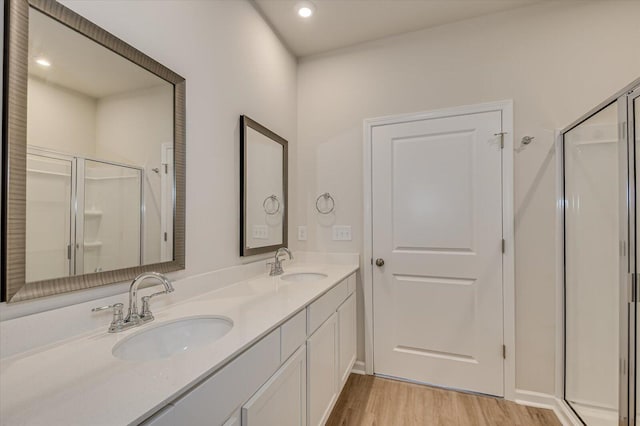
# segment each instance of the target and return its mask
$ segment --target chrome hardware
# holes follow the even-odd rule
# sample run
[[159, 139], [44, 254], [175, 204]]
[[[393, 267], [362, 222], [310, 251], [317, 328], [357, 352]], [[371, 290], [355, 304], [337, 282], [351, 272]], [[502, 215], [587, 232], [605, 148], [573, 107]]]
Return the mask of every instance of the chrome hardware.
[[150, 306], [149, 302], [151, 298], [161, 295], [167, 294], [173, 291], [173, 287], [171, 287], [171, 290], [166, 290], [158, 292], [152, 294], [141, 298], [142, 302], [142, 310], [140, 314], [141, 319], [145, 322], [152, 321], [154, 318], [152, 313], [150, 310]]
[[271, 276], [275, 276], [283, 274], [284, 272], [280, 258], [281, 252], [288, 254], [289, 260], [293, 260], [293, 255], [289, 249], [285, 247], [280, 247], [276, 252], [274, 258], [274, 262], [269, 262], [266, 264], [271, 266], [269, 274]]
[[524, 136], [521, 141], [522, 144], [524, 145], [528, 145], [536, 138], [532, 136]]
[[[162, 274], [153, 272], [138, 275], [131, 283], [129, 291], [129, 307], [127, 316], [123, 320], [123, 303], [117, 303], [112, 305], [95, 308], [91, 311], [99, 311], [114, 308], [114, 318], [108, 330], [111, 333], [119, 332], [145, 323], [153, 320], [154, 318], [149, 308], [149, 300], [154, 297], [159, 295], [171, 293], [174, 289], [170, 280]], [[153, 279], [160, 282], [164, 286], [164, 290], [150, 295], [142, 297], [143, 306], [141, 312], [138, 312], [137, 303], [137, 294], [139, 285], [146, 279]]]
[[[319, 213], [324, 214], [329, 214], [333, 212], [335, 208], [335, 201], [333, 197], [332, 197], [330, 193], [326, 192], [317, 197], [316, 202], [316, 209]], [[321, 199], [324, 199], [326, 204], [327, 204], [327, 207], [323, 209], [320, 208], [319, 203]], [[330, 208], [328, 207], [330, 204]]]
[[[277, 214], [280, 210], [281, 205], [279, 200], [277, 196], [275, 195], [271, 195], [267, 197], [266, 197], [264, 201], [263, 202], [263, 208], [266, 214], [269, 215], [273, 215]], [[268, 202], [271, 201], [271, 208], [268, 207]]]
[[497, 132], [499, 133], [494, 133], [494, 136], [499, 136], [500, 138], [500, 146], [502, 150], [504, 147], [504, 135], [508, 133], [506, 132]]
[[112, 333], [116, 332], [121, 331], [124, 326], [123, 313], [123, 309], [124, 305], [121, 303], [115, 303], [115, 304], [93, 308], [91, 312], [96, 312], [105, 310], [109, 309], [113, 309], [113, 318], [108, 330], [108, 332]]
[[385, 263], [384, 259], [380, 258], [377, 258], [375, 262], [376, 266], [381, 267], [385, 264]]

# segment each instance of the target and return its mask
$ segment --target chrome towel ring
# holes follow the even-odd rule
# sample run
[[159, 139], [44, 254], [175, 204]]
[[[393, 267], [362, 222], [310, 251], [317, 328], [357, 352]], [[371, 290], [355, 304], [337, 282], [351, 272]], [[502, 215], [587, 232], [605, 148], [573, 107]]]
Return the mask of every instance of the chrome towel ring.
[[[269, 215], [273, 215], [277, 214], [280, 210], [281, 205], [279, 200], [277, 196], [275, 195], [271, 195], [267, 197], [266, 197], [264, 201], [263, 202], [263, 206], [265, 213]], [[269, 208], [268, 203], [270, 199], [271, 200], [270, 207], [272, 208]]]
[[[331, 194], [327, 192], [322, 194], [317, 198], [316, 203], [316, 208], [319, 213], [324, 214], [329, 214], [333, 212], [335, 208], [335, 202], [334, 198], [330, 195]], [[322, 209], [319, 204], [321, 199], [324, 199], [325, 201], [326, 206]]]

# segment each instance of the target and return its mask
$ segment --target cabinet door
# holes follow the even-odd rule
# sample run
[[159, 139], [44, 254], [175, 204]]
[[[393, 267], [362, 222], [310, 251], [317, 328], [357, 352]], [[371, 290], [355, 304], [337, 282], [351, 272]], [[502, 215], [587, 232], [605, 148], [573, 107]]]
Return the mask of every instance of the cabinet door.
[[338, 385], [337, 362], [337, 313], [333, 313], [325, 323], [321, 325], [307, 341], [308, 377], [308, 426], [324, 425], [337, 398]]
[[242, 408], [242, 426], [302, 426], [306, 424], [306, 350], [303, 344], [294, 354], [256, 393]]
[[354, 292], [338, 309], [338, 326], [339, 342], [338, 346], [339, 360], [338, 364], [339, 366], [340, 388], [342, 387], [348, 378], [356, 357], [356, 341], [357, 337], [356, 322], [356, 297]]

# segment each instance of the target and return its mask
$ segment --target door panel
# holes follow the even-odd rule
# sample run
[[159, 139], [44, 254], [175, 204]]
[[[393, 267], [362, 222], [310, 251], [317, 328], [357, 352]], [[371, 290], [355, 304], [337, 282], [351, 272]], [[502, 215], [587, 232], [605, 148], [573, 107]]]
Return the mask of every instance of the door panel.
[[[462, 251], [472, 251], [473, 237], [473, 132], [467, 132], [439, 135], [420, 135], [413, 137], [391, 139], [393, 164], [391, 173], [393, 181], [392, 193], [393, 199], [393, 245], [395, 249], [406, 250], [431, 250], [435, 252]], [[447, 181], [447, 185], [440, 185], [442, 181]], [[447, 226], [454, 223], [455, 227]]]
[[374, 373], [496, 395], [503, 395], [502, 324], [502, 156], [500, 144], [501, 112], [489, 112], [377, 126], [373, 131], [373, 257], [384, 259], [385, 265], [373, 271], [374, 338]]

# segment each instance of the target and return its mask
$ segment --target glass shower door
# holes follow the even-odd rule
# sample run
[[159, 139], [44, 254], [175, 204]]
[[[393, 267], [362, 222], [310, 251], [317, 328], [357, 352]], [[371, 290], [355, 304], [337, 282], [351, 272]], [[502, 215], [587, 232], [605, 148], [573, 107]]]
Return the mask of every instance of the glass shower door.
[[72, 274], [71, 238], [72, 216], [72, 175], [73, 163], [72, 159], [65, 159], [59, 156], [42, 153], [35, 154], [30, 152], [27, 156], [26, 203], [27, 226], [26, 231], [26, 282], [32, 282], [47, 279], [65, 277]]
[[618, 103], [615, 101], [589, 117], [564, 134], [564, 161], [565, 237], [564, 241], [565, 281], [565, 400], [587, 425], [618, 426], [619, 400], [619, 357], [620, 303], [619, 278], [620, 259], [619, 254], [619, 215], [620, 149]]
[[84, 190], [79, 190], [79, 205], [84, 206], [82, 217], [82, 236], [78, 238], [82, 245], [77, 255], [79, 259], [78, 264], [81, 268], [77, 273], [88, 273], [119, 269], [141, 265], [142, 256], [143, 202], [143, 194], [142, 190], [143, 174], [142, 169], [107, 162], [79, 159], [79, 173], [83, 174], [82, 179]]

